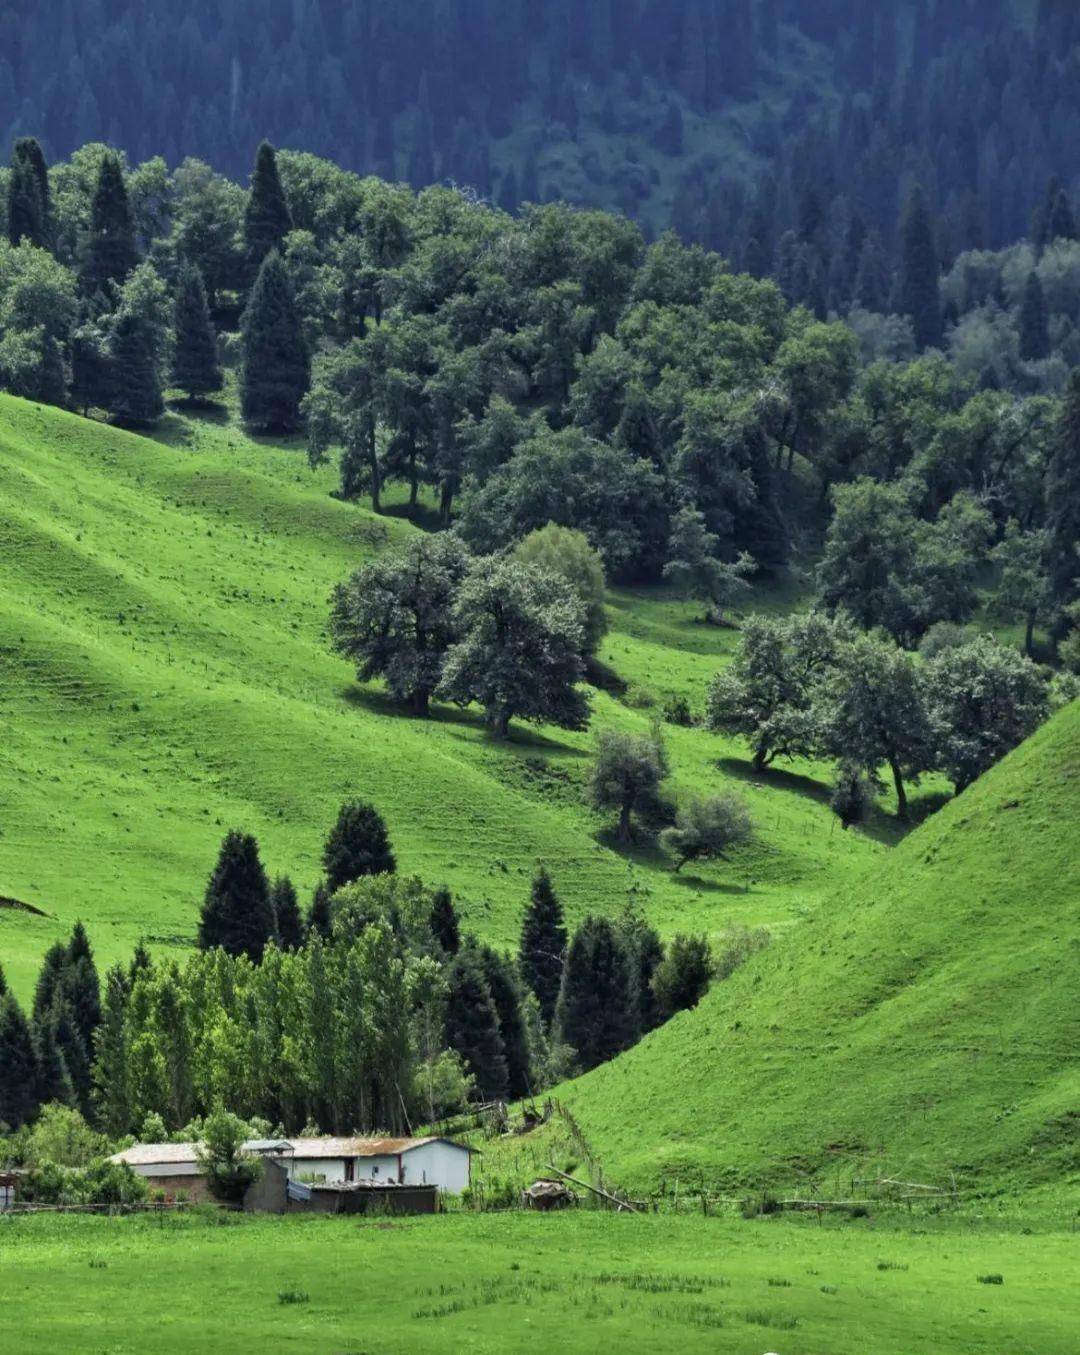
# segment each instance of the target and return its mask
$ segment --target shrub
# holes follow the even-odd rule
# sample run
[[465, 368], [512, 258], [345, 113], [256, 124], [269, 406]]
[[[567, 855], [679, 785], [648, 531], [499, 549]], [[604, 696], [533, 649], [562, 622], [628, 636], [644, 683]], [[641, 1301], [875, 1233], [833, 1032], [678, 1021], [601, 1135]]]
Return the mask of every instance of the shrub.
[[1001, 1285], [1004, 1283], [1002, 1274], [996, 1273], [990, 1273], [985, 1275], [981, 1275], [977, 1277], [979, 1283], [986, 1285]]

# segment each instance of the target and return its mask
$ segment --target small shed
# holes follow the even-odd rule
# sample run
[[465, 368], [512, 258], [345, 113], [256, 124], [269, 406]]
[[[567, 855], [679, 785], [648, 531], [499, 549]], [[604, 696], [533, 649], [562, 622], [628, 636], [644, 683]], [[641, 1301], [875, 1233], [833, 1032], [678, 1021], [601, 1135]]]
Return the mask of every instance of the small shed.
[[438, 1190], [436, 1186], [419, 1184], [403, 1185], [388, 1181], [380, 1183], [369, 1181], [306, 1183], [290, 1179], [285, 1164], [271, 1159], [265, 1162], [261, 1178], [250, 1186], [242, 1202], [247, 1212], [362, 1214], [370, 1213], [433, 1214], [438, 1210]]
[[16, 1203], [19, 1174], [14, 1172], [6, 1172], [0, 1171], [0, 1212], [12, 1209]]

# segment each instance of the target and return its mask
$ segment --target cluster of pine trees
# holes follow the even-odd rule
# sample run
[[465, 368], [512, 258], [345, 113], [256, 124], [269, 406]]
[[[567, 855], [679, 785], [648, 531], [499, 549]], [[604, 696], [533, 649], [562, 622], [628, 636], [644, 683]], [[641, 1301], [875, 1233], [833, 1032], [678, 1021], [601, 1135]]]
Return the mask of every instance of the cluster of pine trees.
[[518, 957], [511, 959], [462, 932], [449, 891], [399, 876], [385, 825], [372, 806], [346, 803], [324, 846], [324, 874], [305, 916], [289, 878], [268, 879], [252, 836], [228, 832], [204, 894], [197, 952], [185, 962], [152, 959], [144, 947], [105, 975], [103, 997], [85, 930], [78, 924], [68, 945], [55, 945], [45, 957], [29, 1019], [0, 980], [0, 1125], [12, 1130], [32, 1121], [43, 1104], [58, 1103], [75, 1108], [112, 1138], [139, 1132], [150, 1116], [172, 1133], [219, 1107], [295, 1131], [344, 1132], [380, 1129], [401, 1132], [477, 1101], [526, 1096], [612, 1057], [679, 1010], [695, 1005], [711, 982], [712, 956], [704, 938], [678, 937], [667, 950], [633, 907], [618, 919], [587, 917], [571, 936], [549, 875], [540, 869], [524, 914]]

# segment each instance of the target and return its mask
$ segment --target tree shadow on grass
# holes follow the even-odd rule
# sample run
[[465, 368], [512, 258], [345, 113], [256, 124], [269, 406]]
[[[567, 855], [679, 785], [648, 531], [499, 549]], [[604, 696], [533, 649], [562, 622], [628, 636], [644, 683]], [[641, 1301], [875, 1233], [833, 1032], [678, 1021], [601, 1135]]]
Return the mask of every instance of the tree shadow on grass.
[[772, 786], [798, 794], [822, 804], [828, 804], [831, 794], [831, 788], [809, 776], [772, 767], [758, 771], [749, 760], [729, 757], [720, 759], [715, 764], [726, 773], [742, 781]]
[[588, 751], [553, 739], [522, 723], [512, 723], [508, 739], [499, 741], [487, 737], [483, 719], [476, 709], [433, 703], [427, 717], [418, 716], [406, 705], [396, 700], [384, 689], [354, 682], [341, 689], [340, 694], [346, 704], [360, 708], [376, 715], [409, 721], [420, 727], [447, 726], [455, 730], [451, 737], [465, 738], [466, 730], [482, 736], [484, 746], [495, 752], [504, 752], [509, 755], [519, 752], [539, 750], [558, 754], [562, 757], [583, 758], [590, 756]]
[[341, 689], [340, 695], [347, 704], [383, 717], [408, 721], [420, 726], [453, 725], [476, 727], [481, 723], [474, 714], [456, 707], [433, 704], [427, 717], [419, 716], [406, 705], [396, 700], [384, 689], [354, 682]]
[[[749, 760], [728, 757], [718, 760], [716, 765], [726, 773], [744, 782], [788, 791], [827, 807], [831, 801], [832, 787], [807, 775], [772, 767], [757, 771]], [[909, 819], [906, 823], [879, 806], [875, 806], [866, 822], [848, 831], [857, 832], [883, 845], [894, 846], [904, 839], [910, 831], [941, 808], [951, 797], [947, 794], [933, 792], [913, 798], [909, 804]]]
[[442, 529], [439, 512], [436, 507], [420, 502], [411, 508], [408, 503], [383, 502], [381, 516], [408, 522], [419, 529], [428, 533], [435, 533]]

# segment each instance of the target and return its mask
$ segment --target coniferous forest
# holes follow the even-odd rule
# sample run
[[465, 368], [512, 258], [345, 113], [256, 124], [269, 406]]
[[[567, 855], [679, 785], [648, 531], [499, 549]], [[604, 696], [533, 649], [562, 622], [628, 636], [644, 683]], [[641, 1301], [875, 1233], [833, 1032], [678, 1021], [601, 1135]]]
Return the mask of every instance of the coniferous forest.
[[54, 160], [97, 139], [124, 149], [134, 163], [160, 155], [172, 166], [191, 155], [236, 178], [247, 171], [252, 146], [261, 139], [326, 156], [346, 168], [421, 187], [452, 180], [514, 212], [521, 203], [560, 200], [624, 210], [656, 234], [670, 224], [757, 275], [779, 273], [806, 298], [841, 307], [850, 300], [867, 241], [869, 268], [879, 250], [891, 261], [900, 250], [903, 207], [913, 182], [922, 184], [945, 266], [967, 249], [998, 249], [1047, 226], [1046, 183], [1055, 176], [1069, 193], [1078, 187], [1073, 149], [1080, 119], [1075, 51], [1080, 17], [1068, 0], [902, 0], [874, 6], [847, 0], [599, 0], [591, 4], [432, 0], [204, 0], [187, 6], [102, 0], [44, 6], [15, 1], [0, 11], [0, 136], [36, 135]]

